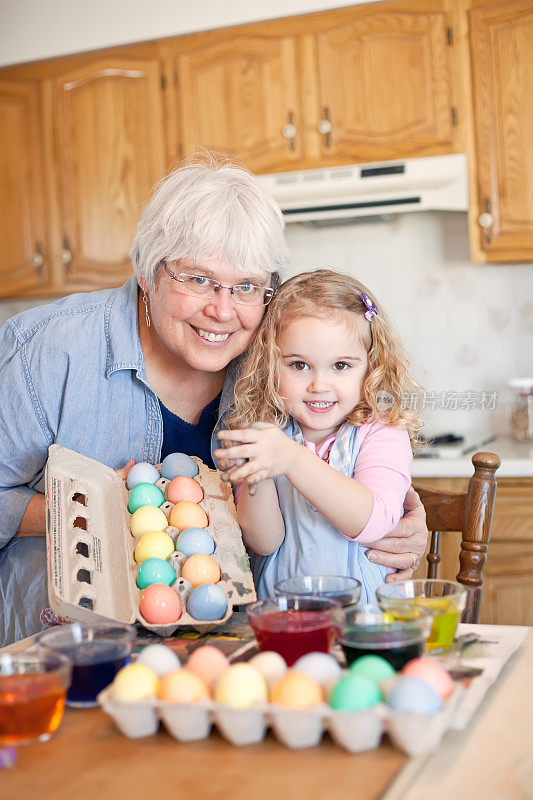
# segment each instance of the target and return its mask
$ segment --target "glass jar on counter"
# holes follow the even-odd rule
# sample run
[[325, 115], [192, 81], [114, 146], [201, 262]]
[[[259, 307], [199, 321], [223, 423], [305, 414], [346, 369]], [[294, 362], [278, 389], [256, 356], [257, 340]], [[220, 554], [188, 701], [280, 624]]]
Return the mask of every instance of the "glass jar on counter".
[[533, 378], [524, 378], [513, 378], [509, 382], [512, 395], [511, 402], [511, 411], [510, 424], [512, 437], [517, 440], [522, 440], [533, 439]]

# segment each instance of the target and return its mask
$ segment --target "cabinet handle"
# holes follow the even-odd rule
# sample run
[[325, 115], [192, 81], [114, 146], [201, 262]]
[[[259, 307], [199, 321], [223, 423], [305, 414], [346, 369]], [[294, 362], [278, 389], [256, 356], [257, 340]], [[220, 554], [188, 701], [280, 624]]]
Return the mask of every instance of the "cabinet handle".
[[36, 242], [34, 252], [31, 259], [32, 263], [36, 270], [38, 275], [39, 279], [42, 278], [43, 273], [44, 257], [41, 251], [41, 244]]
[[317, 125], [317, 129], [320, 134], [324, 136], [324, 141], [325, 147], [329, 148], [331, 145], [331, 134], [333, 127], [330, 117], [330, 111], [329, 107], [323, 107], [323, 117], [319, 121]]
[[490, 244], [492, 239], [492, 229], [494, 222], [494, 218], [491, 212], [489, 199], [488, 201], [487, 197], [484, 201], [484, 209], [478, 218], [478, 222], [481, 227], [483, 232], [482, 234], [487, 244]]
[[290, 110], [287, 115], [287, 122], [283, 127], [281, 132], [283, 137], [288, 140], [289, 150], [294, 152], [295, 148], [295, 141], [298, 131], [295, 122], [294, 113]]
[[69, 275], [72, 271], [72, 260], [73, 258], [68, 238], [65, 235], [63, 243], [63, 248], [60, 254], [60, 258], [65, 267], [65, 273]]

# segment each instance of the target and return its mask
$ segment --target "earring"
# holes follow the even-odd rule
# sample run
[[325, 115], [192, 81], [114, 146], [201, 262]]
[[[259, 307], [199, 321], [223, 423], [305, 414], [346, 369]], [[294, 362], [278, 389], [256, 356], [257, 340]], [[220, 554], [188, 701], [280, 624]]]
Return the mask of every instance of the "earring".
[[147, 294], [143, 290], [143, 294], [142, 298], [143, 302], [145, 305], [145, 314], [146, 326], [150, 328], [151, 322], [148, 307], [148, 298]]

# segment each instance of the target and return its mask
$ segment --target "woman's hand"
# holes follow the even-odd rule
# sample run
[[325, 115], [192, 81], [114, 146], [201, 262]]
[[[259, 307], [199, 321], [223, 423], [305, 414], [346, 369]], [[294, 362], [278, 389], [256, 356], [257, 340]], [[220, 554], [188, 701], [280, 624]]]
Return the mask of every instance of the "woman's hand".
[[231, 441], [231, 446], [215, 450], [213, 455], [217, 459], [226, 459], [232, 461], [246, 460], [227, 471], [228, 479], [234, 482], [245, 480], [249, 486], [268, 478], [273, 478], [286, 473], [292, 466], [299, 445], [289, 438], [275, 424], [263, 424], [262, 429], [250, 428], [242, 430], [225, 430], [219, 431], [218, 436], [221, 441]]
[[369, 549], [366, 554], [369, 560], [380, 565], [396, 568], [396, 572], [388, 575], [386, 581], [390, 583], [402, 581], [410, 578], [418, 566], [426, 548], [428, 532], [424, 507], [417, 493], [411, 487], [407, 492], [404, 503], [404, 516], [392, 531], [376, 543], [376, 547]]
[[132, 466], [136, 463], [134, 459], [131, 459], [125, 466], [119, 469], [115, 470], [118, 475], [124, 480], [126, 480], [128, 473]]

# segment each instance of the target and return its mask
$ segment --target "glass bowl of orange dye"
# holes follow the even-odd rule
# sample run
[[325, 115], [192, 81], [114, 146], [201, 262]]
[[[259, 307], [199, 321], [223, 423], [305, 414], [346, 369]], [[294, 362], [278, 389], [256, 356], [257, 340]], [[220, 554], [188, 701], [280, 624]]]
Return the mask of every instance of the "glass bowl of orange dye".
[[47, 741], [59, 727], [64, 711], [66, 695], [71, 679], [72, 665], [70, 659], [61, 654], [41, 648], [38, 652], [32, 650], [21, 653], [11, 653], [7, 652], [0, 654], [0, 744], [16, 745], [39, 741]]

